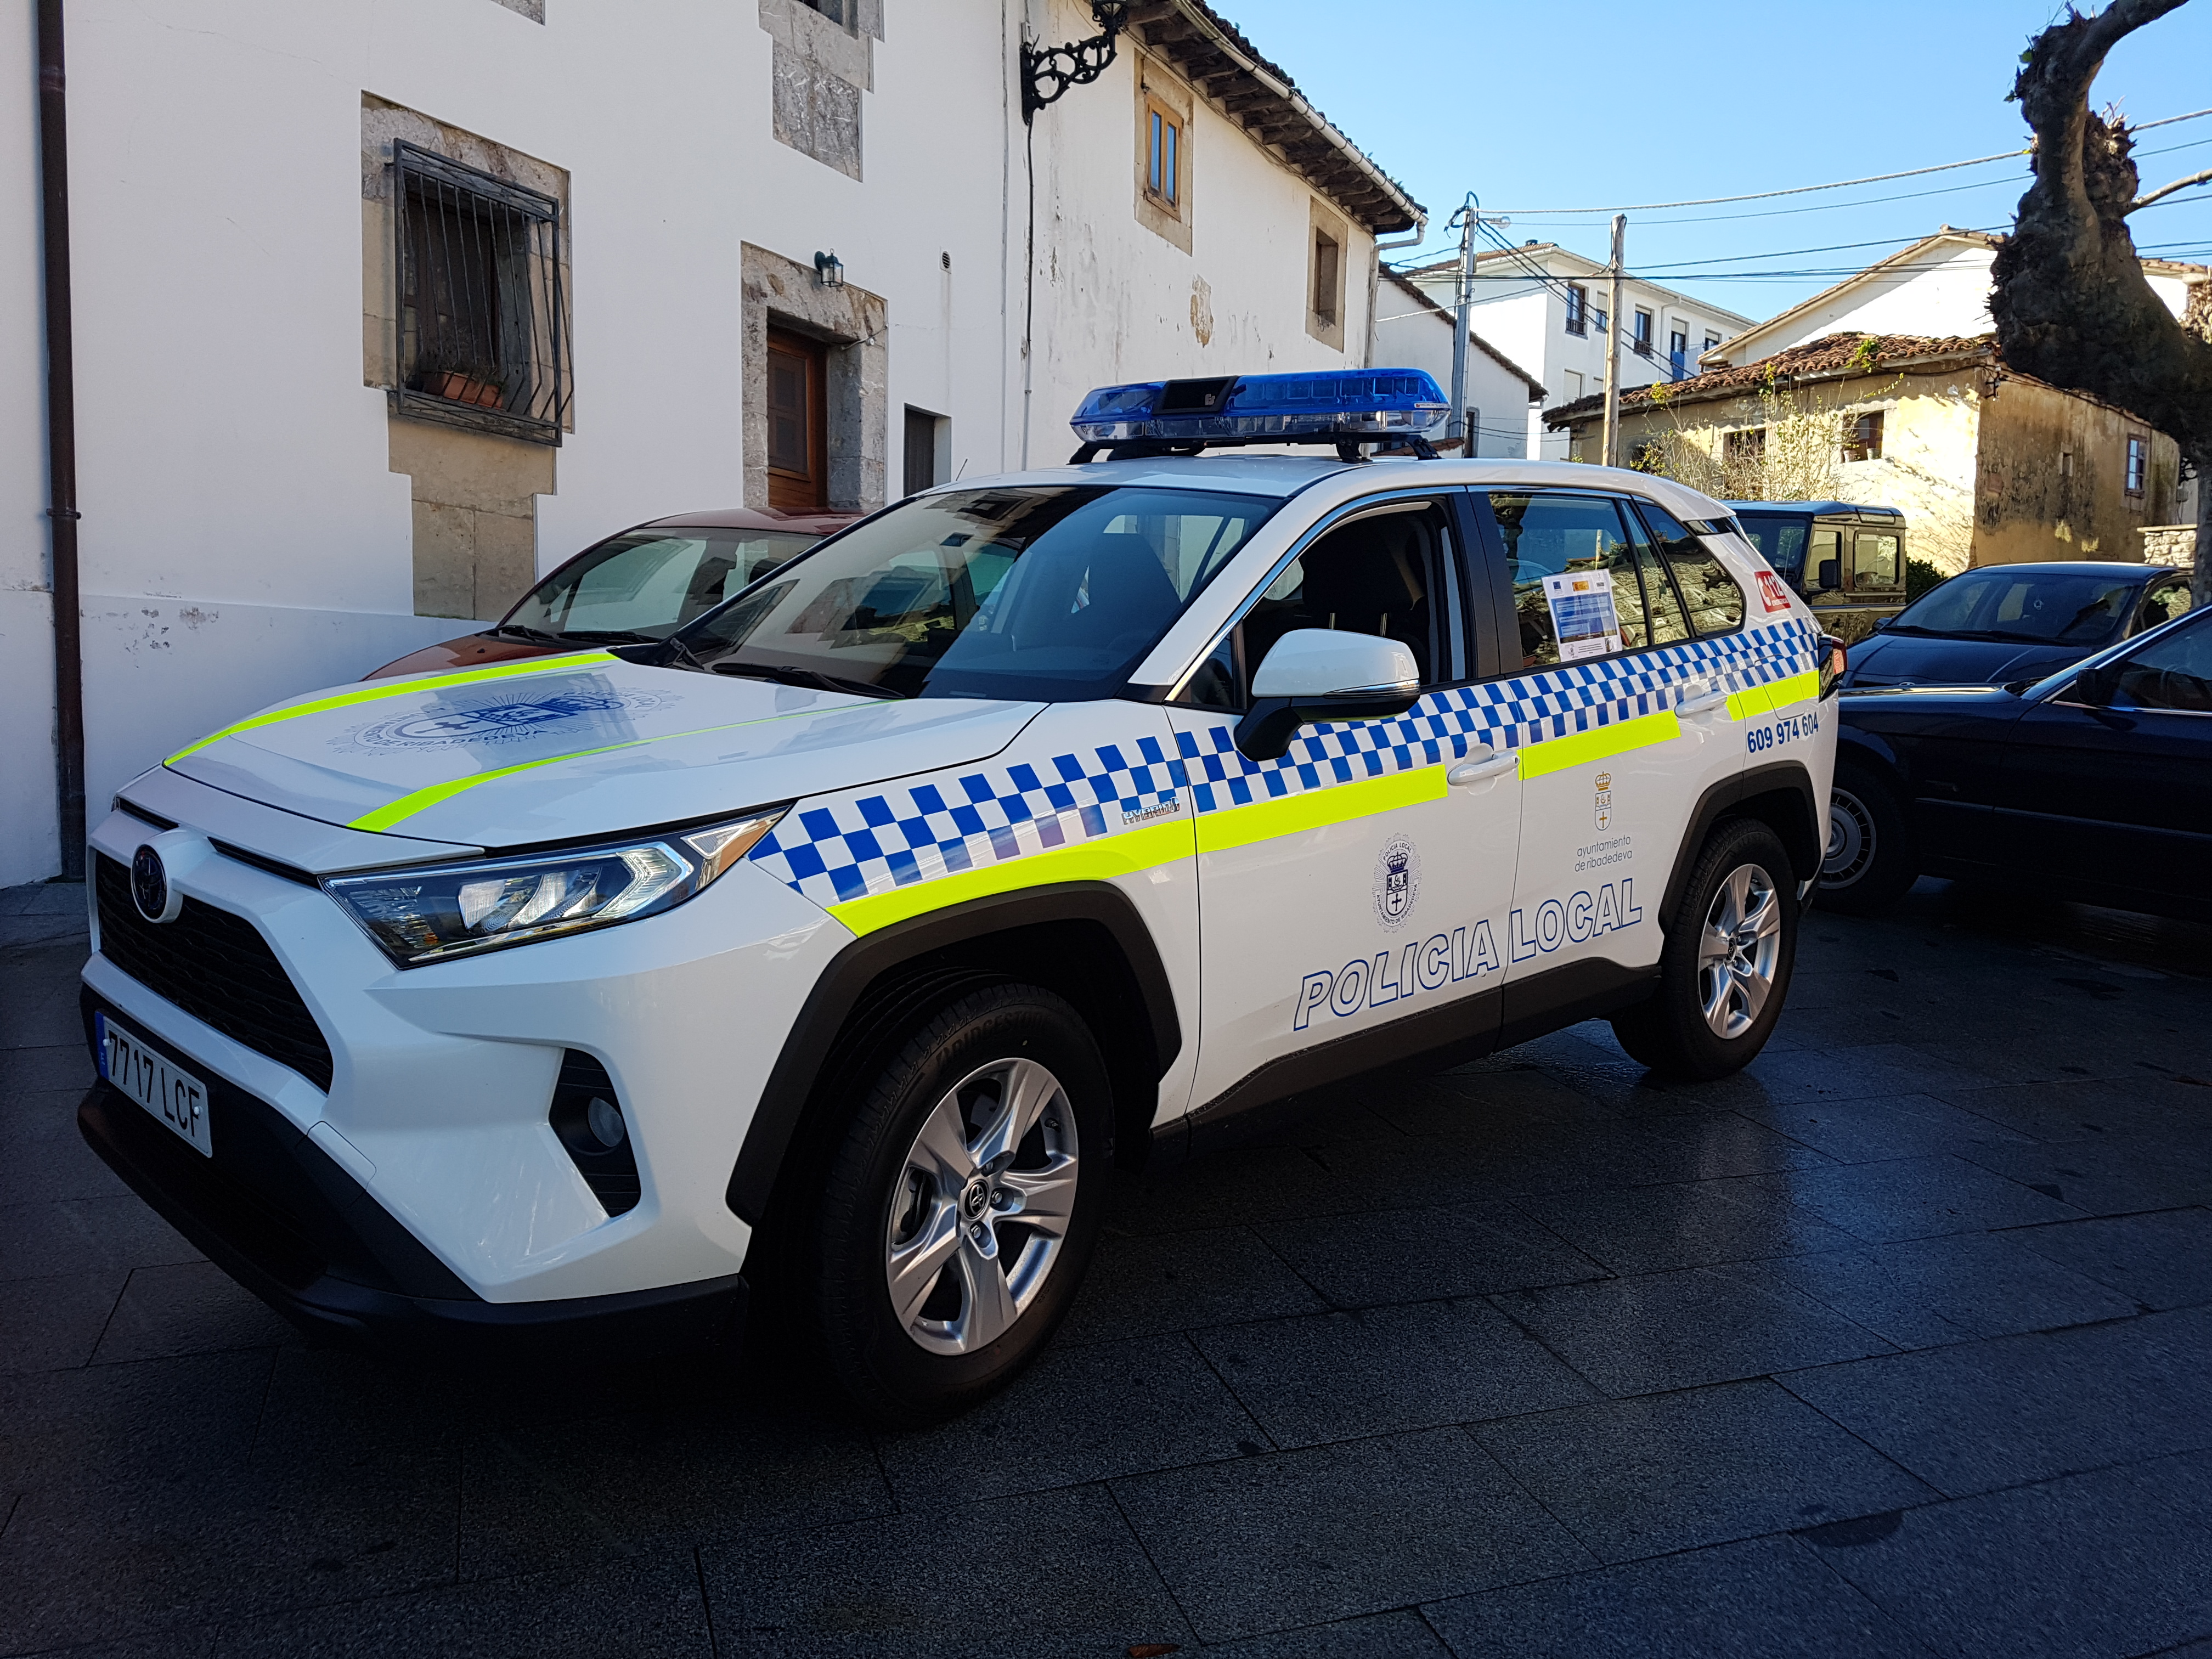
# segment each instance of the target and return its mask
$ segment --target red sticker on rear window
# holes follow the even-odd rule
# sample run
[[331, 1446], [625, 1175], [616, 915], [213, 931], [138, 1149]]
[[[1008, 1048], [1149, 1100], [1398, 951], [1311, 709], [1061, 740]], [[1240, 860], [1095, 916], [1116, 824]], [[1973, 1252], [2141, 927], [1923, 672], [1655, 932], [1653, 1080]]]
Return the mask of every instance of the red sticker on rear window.
[[1767, 612], [1787, 611], [1791, 607], [1789, 591], [1781, 579], [1771, 571], [1762, 571], [1758, 574], [1764, 607]]

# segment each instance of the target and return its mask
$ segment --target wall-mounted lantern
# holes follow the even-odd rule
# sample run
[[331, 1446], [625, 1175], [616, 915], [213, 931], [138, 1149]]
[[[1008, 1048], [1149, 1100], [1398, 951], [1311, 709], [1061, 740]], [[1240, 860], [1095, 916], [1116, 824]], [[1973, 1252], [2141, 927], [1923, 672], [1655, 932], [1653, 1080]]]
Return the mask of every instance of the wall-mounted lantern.
[[817, 251], [813, 257], [818, 286], [833, 289], [844, 287], [844, 267], [833, 251], [825, 252]]

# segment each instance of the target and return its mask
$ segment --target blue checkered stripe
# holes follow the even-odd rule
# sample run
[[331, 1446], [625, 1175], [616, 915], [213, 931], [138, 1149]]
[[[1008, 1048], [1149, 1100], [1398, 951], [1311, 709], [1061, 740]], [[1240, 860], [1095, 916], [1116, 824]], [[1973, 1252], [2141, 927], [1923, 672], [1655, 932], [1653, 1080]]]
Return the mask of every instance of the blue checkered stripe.
[[1310, 727], [1279, 760], [1255, 763], [1235, 750], [1232, 721], [1176, 733], [1173, 755], [1155, 738], [933, 780], [810, 802], [780, 823], [750, 855], [764, 870], [824, 907], [1138, 827], [1152, 810], [1173, 807], [1186, 787], [1200, 814], [1459, 759], [1478, 743], [1510, 750], [1673, 708], [1689, 679], [1705, 678], [1728, 693], [1791, 677], [1814, 665], [1816, 628], [1796, 619], [1780, 625], [1428, 695], [1401, 718]]
[[1814, 666], [1816, 629], [1796, 621], [1618, 658], [1551, 668], [1531, 675], [1431, 693], [1400, 719], [1309, 727], [1278, 761], [1252, 762], [1236, 750], [1231, 722], [1177, 736], [1199, 814], [1461, 758], [1478, 743], [1507, 751], [1674, 708], [1688, 681], [1700, 678], [1729, 694], [1790, 677]]
[[1057, 756], [1040, 764], [1019, 763], [872, 793], [810, 802], [786, 818], [752, 853], [754, 861], [818, 904], [828, 905], [1097, 837], [1146, 821], [1139, 815], [1177, 805], [1183, 770], [1158, 738], [1143, 737], [1133, 743]]

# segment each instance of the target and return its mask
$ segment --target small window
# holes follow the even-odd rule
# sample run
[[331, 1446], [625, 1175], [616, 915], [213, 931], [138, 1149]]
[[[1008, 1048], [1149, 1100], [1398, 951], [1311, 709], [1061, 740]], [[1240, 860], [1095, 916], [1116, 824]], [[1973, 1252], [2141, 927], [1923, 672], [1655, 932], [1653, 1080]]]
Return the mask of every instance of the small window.
[[1566, 290], [1566, 308], [1565, 323], [1566, 331], [1578, 336], [1587, 333], [1589, 308], [1588, 292], [1585, 287], [1570, 284]]
[[1171, 212], [1179, 211], [1182, 125], [1177, 117], [1156, 102], [1150, 106], [1148, 119], [1148, 151], [1146, 191]]
[[1565, 399], [1569, 404], [1577, 401], [1584, 396], [1584, 377], [1580, 372], [1565, 369], [1563, 375], [1565, 389]]
[[1652, 312], [1638, 308], [1633, 314], [1632, 341], [1633, 349], [1639, 355], [1648, 356], [1652, 353], [1654, 337], [1653, 334], [1654, 320]]
[[1688, 371], [1688, 335], [1685, 330], [1678, 328], [1670, 331], [1668, 358], [1671, 378], [1677, 380], [1685, 378]]
[[1340, 285], [1340, 249], [1338, 241], [1326, 232], [1316, 229], [1314, 234], [1314, 247], [1311, 277], [1312, 310], [1316, 323], [1324, 328], [1334, 329], [1339, 321], [1339, 298]]
[[399, 307], [399, 412], [557, 445], [568, 405], [567, 309], [559, 249], [559, 204], [554, 199], [403, 142], [393, 145]]
[[1649, 501], [1638, 501], [1637, 509], [1652, 533], [1663, 562], [1679, 589], [1692, 629], [1698, 635], [1708, 637], [1733, 631], [1743, 624], [1746, 606], [1741, 588], [1701, 540], [1671, 516]]
[[1842, 456], [1844, 461], [1852, 462], [1878, 459], [1882, 456], [1884, 416], [1883, 411], [1869, 411], [1849, 419], [1845, 425]]
[[1722, 344], [1722, 337], [1717, 333], [1708, 331], [1705, 335], [1703, 349], [1709, 352]]
[[2145, 491], [2148, 469], [2148, 443], [2146, 437], [2130, 434], [2126, 440], [2125, 470], [2125, 490], [2129, 495], [2142, 495]]
[[1763, 463], [1766, 436], [1764, 427], [1727, 431], [1723, 435], [1723, 462], [1729, 466], [1754, 466]]

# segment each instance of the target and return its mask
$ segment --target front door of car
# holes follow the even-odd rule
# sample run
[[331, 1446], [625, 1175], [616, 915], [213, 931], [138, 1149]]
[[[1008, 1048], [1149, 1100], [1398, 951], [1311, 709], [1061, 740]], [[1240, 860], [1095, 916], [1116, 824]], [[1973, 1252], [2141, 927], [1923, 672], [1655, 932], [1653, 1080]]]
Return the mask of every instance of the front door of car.
[[1543, 1025], [1553, 1011], [1638, 983], [1657, 962], [1662, 944], [1659, 905], [1677, 854], [1706, 791], [1741, 774], [1753, 732], [1780, 757], [1793, 745], [1809, 748], [1819, 714], [1735, 704], [1727, 670], [1745, 621], [1745, 594], [1711, 552], [1674, 520], [1624, 498], [1596, 492], [1497, 489], [1476, 495], [1518, 626], [1520, 669], [1501, 686], [1501, 696], [1518, 711], [1522, 825], [1514, 895], [1502, 944], [1508, 953], [1504, 1040]]
[[[1203, 1025], [1194, 1103], [1202, 1119], [1364, 1070], [1393, 1054], [1463, 1042], [1480, 1047], [1494, 1036], [1520, 815], [1513, 756], [1486, 743], [1483, 718], [1474, 708], [1461, 491], [1449, 490], [1354, 504], [1322, 525], [1254, 598], [1169, 711], [1197, 816]], [[1295, 629], [1379, 635], [1412, 652], [1424, 693], [1405, 716], [1302, 726], [1279, 759], [1254, 761], [1237, 749], [1235, 732], [1255, 672], [1273, 643]]]
[[2071, 881], [2111, 889], [2116, 902], [2136, 894], [2146, 908], [2165, 909], [2166, 898], [2212, 902], [2212, 613], [2141, 645], [2104, 671], [2103, 702], [2094, 706], [2070, 684], [2029, 706], [2014, 725], [2005, 750], [1991, 839], [2003, 861], [2023, 872], [2063, 871]]

